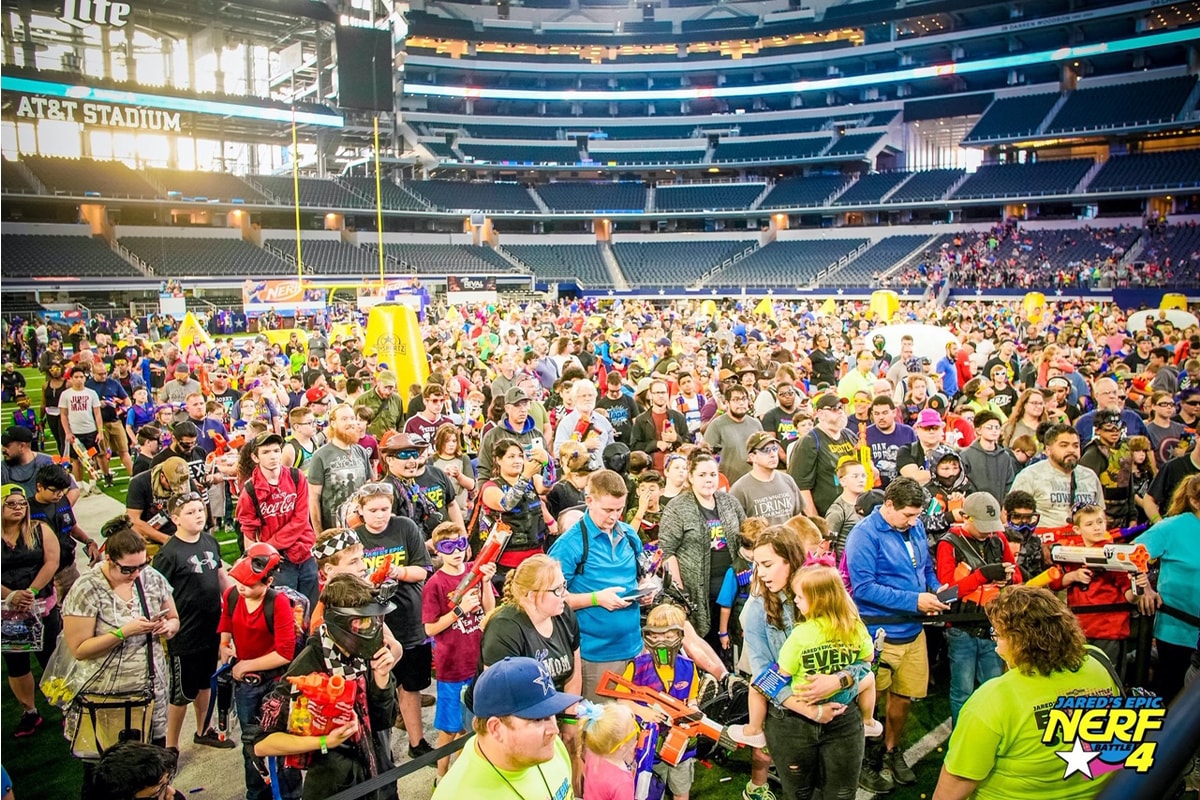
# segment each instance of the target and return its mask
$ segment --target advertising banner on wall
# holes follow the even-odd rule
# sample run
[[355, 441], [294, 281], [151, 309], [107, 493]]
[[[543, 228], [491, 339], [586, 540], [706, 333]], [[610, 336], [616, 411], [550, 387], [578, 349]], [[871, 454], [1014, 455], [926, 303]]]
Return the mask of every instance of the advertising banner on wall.
[[243, 284], [243, 303], [247, 317], [253, 317], [271, 310], [282, 316], [292, 316], [297, 312], [312, 313], [324, 309], [326, 305], [326, 288], [307, 286], [296, 278], [258, 281], [248, 280]]
[[447, 280], [447, 300], [450, 305], [484, 303], [495, 303], [498, 299], [495, 276], [481, 277], [469, 277], [449, 276]]

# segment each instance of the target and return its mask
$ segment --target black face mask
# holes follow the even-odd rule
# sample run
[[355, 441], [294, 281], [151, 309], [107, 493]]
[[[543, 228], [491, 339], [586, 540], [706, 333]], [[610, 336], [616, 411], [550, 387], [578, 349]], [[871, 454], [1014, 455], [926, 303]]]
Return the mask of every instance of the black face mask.
[[[360, 617], [343, 613], [339, 610], [326, 609], [325, 616], [326, 629], [334, 642], [351, 656], [369, 661], [383, 645], [383, 617]], [[352, 628], [352, 619], [369, 619], [372, 624], [357, 631]]]

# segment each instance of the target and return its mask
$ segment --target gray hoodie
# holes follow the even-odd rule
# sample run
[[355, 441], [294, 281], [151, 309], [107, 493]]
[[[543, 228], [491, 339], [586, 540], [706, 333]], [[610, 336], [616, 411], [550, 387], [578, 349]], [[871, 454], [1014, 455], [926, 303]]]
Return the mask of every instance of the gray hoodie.
[[1002, 501], [1012, 485], [1016, 475], [1016, 461], [1010, 450], [1001, 446], [990, 452], [984, 450], [978, 440], [958, 453], [966, 469], [967, 475], [978, 491], [988, 492], [998, 501]]

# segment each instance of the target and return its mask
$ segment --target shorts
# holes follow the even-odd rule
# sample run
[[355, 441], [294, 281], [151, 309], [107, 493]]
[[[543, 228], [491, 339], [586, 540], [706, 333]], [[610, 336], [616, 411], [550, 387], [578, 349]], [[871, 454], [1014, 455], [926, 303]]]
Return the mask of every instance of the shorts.
[[655, 775], [666, 784], [668, 792], [673, 795], [688, 795], [694, 779], [695, 758], [688, 758], [675, 767], [659, 760], [654, 761], [652, 770]]
[[432, 684], [432, 647], [428, 642], [417, 646], [404, 648], [402, 657], [394, 666], [392, 672], [396, 679], [398, 687], [405, 691], [418, 693]]
[[436, 681], [437, 697], [437, 703], [434, 721], [434, 728], [443, 733], [452, 734], [463, 733], [471, 729], [472, 715], [467, 711], [462, 699], [463, 692], [471, 680], [457, 682]]
[[929, 669], [924, 630], [915, 639], [907, 643], [901, 644], [885, 641], [879, 657], [879, 669], [877, 675], [877, 689], [880, 693], [890, 691], [898, 695], [915, 699], [924, 698], [928, 692]]
[[127, 432], [122, 424], [118, 422], [104, 422], [103, 427], [107, 444], [113, 455], [118, 456], [129, 454], [128, 440], [128, 436]]
[[212, 677], [217, 665], [218, 647], [214, 646], [201, 652], [184, 654], [168, 653], [170, 673], [169, 701], [171, 705], [185, 706], [195, 700], [199, 692], [210, 688]]
[[[97, 440], [98, 434], [95, 432], [86, 434], [81, 433], [75, 435], [76, 440], [81, 444], [85, 452], [96, 450], [98, 454]], [[81, 461], [73, 446], [70, 451], [70, 458], [75, 461]]]

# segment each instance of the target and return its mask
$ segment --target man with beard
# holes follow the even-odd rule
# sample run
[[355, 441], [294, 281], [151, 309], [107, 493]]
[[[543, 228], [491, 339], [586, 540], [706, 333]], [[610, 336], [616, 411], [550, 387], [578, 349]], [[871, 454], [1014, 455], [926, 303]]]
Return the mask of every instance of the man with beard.
[[846, 401], [832, 392], [826, 392], [812, 404], [818, 421], [810, 434], [800, 439], [789, 457], [788, 472], [799, 487], [803, 504], [803, 513], [807, 515], [823, 515], [841, 492], [836, 476], [838, 464], [844, 456], [855, 457], [858, 447], [858, 438], [855, 433], [846, 429]]
[[787, 376], [787, 380], [780, 380], [778, 375], [774, 393], [776, 405], [762, 416], [761, 423], [764, 431], [773, 435], [785, 449], [798, 437], [793, 420], [794, 415], [797, 410], [797, 390], [790, 372], [781, 368], [780, 373]]
[[747, 442], [751, 434], [762, 431], [762, 424], [748, 413], [751, 401], [747, 388], [738, 383], [726, 389], [726, 413], [714, 419], [705, 432], [704, 440], [720, 457], [719, 469], [731, 485], [751, 470], [747, 461]]
[[634, 418], [637, 417], [637, 407], [632, 398], [626, 394], [622, 387], [622, 379], [620, 373], [613, 371], [606, 376], [606, 392], [597, 402], [597, 409], [606, 414], [607, 418], [613, 429], [615, 441], [627, 443]]
[[180, 410], [189, 394], [201, 392], [200, 384], [190, 376], [187, 364], [181, 361], [175, 364], [173, 372], [174, 378], [164, 384], [159, 394], [159, 402], [172, 406], [176, 411], [176, 420], [182, 420], [184, 414]]
[[1033, 496], [1040, 516], [1041, 528], [1058, 528], [1069, 524], [1072, 508], [1077, 504], [1099, 504], [1103, 496], [1100, 480], [1094, 471], [1079, 464], [1080, 452], [1080, 439], [1075, 429], [1063, 422], [1051, 427], [1045, 434], [1045, 459], [1027, 467], [1019, 473], [1012, 487], [1012, 491], [1024, 491]]
[[231, 388], [229, 372], [225, 368], [219, 367], [211, 374], [211, 399], [215, 400], [223, 406], [225, 411], [224, 416], [226, 425], [230, 424], [236, 419], [241, 393]]
[[197, 448], [206, 456], [214, 452], [216, 448], [214, 434], [228, 440], [229, 435], [225, 425], [220, 421], [210, 417], [205, 413], [206, 405], [203, 394], [198, 393], [189, 394], [185, 401], [185, 407], [186, 419], [196, 426], [197, 432]]
[[140, 387], [146, 388], [146, 383], [143, 376], [137, 372], [131, 370], [129, 357], [125, 354], [119, 354], [114, 357], [112, 364], [112, 379], [117, 381], [125, 391], [128, 397], [132, 397], [133, 390]]
[[1136, 412], [1123, 407], [1123, 402], [1117, 382], [1111, 378], [1103, 377], [1095, 379], [1092, 388], [1092, 395], [1096, 409], [1082, 415], [1075, 421], [1075, 427], [1081, 441], [1090, 441], [1094, 434], [1094, 417], [1097, 412], [1103, 410], [1114, 410], [1118, 412], [1129, 436], [1147, 436], [1148, 432], [1140, 415]]
[[372, 389], [363, 394], [355, 403], [355, 407], [367, 407], [374, 412], [367, 431], [377, 439], [382, 438], [386, 433], [400, 428], [404, 413], [403, 402], [397, 392], [397, 377], [395, 373], [384, 370], [375, 377], [375, 383]]
[[313, 454], [307, 465], [307, 476], [309, 484], [308, 508], [313, 531], [320, 531], [340, 525], [339, 510], [355, 491], [369, 481], [373, 474], [368, 451], [358, 444], [360, 436], [359, 424], [354, 408], [342, 403], [331, 412], [328, 432], [330, 440]]
[[629, 445], [630, 451], [643, 451], [652, 457], [654, 470], [663, 472], [666, 456], [686, 442], [687, 419], [679, 412], [668, 407], [669, 391], [667, 381], [657, 378], [643, 378], [634, 397], [644, 395], [651, 406], [634, 420]]
[[126, 504], [126, 514], [130, 520], [132, 529], [141, 536], [148, 546], [147, 555], [151, 556], [157, 552], [157, 546], [166, 542], [177, 528], [167, 512], [167, 504], [171, 496], [193, 491], [192, 482], [187, 462], [176, 456], [170, 458], [135, 476], [129, 481]]
[[1079, 459], [1079, 464], [1094, 471], [1100, 479], [1103, 490], [1108, 527], [1125, 528], [1136, 521], [1137, 512], [1131, 479], [1132, 455], [1119, 412], [1111, 410], [1096, 411], [1094, 418], [1095, 437], [1084, 449]]
[[866, 429], [866, 440], [870, 449], [881, 487], [885, 488], [892, 479], [898, 474], [897, 459], [900, 449], [910, 445], [916, 441], [916, 434], [910, 426], [896, 422], [897, 408], [892, 398], [886, 395], [879, 395], [871, 402], [871, 415], [874, 423]]
[[602, 453], [607, 446], [613, 443], [614, 439], [612, 426], [605, 416], [596, 412], [597, 392], [595, 385], [590, 380], [579, 380], [572, 386], [573, 410], [560, 421], [556, 428], [553, 452], [558, 453], [561, 446], [568, 441], [575, 440], [581, 443], [587, 448], [589, 455], [589, 466], [592, 472], [603, 468]]

